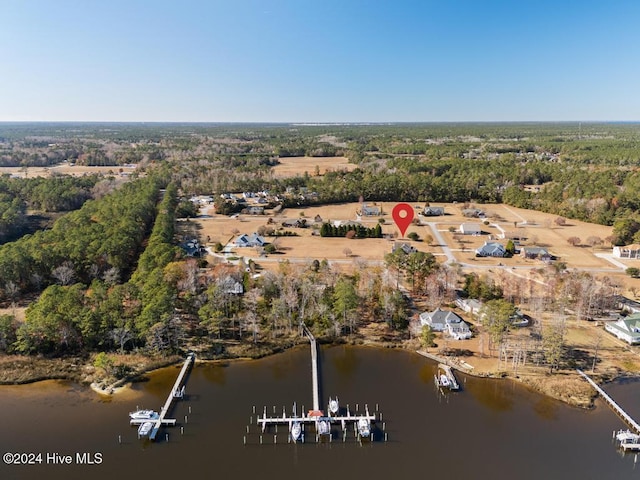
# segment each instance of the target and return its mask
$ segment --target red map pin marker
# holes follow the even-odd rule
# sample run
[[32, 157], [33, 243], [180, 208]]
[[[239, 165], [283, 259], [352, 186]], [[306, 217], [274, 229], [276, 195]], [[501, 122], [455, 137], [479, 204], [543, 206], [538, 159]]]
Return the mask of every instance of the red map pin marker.
[[393, 208], [392, 213], [392, 217], [395, 223], [399, 229], [403, 238], [407, 229], [411, 223], [414, 217], [414, 213], [413, 209], [410, 204], [404, 203], [399, 203]]

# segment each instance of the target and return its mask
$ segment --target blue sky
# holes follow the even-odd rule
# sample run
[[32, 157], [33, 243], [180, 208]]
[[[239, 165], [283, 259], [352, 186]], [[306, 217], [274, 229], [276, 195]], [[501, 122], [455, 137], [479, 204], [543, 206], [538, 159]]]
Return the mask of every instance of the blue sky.
[[0, 0], [0, 121], [201, 121], [224, 122], [323, 122], [612, 120], [616, 121], [640, 120], [640, 1], [634, 0], [439, 0], [223, 0], [107, 0]]

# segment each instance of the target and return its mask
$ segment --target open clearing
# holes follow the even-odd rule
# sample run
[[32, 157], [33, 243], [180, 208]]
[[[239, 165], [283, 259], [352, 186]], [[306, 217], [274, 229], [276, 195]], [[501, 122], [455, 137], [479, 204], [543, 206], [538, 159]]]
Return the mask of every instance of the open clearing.
[[136, 165], [118, 166], [91, 166], [71, 165], [67, 163], [61, 164], [49, 167], [0, 167], [0, 175], [7, 174], [14, 177], [24, 178], [39, 177], [43, 177], [47, 178], [53, 175], [58, 174], [75, 176], [79, 176], [95, 174], [110, 175], [118, 175], [125, 176], [133, 173], [136, 169]]
[[301, 176], [307, 173], [312, 176], [316, 174], [316, 166], [319, 175], [323, 175], [328, 171], [351, 171], [358, 167], [357, 165], [350, 163], [347, 157], [311, 157], [306, 156], [302, 157], [284, 157], [277, 159], [280, 163], [272, 168], [272, 172], [275, 177], [283, 177]]

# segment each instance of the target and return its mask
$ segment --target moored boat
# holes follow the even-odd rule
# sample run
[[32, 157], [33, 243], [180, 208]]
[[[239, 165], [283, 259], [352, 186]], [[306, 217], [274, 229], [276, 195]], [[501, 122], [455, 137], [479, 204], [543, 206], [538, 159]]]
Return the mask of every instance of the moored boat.
[[295, 442], [300, 438], [301, 432], [302, 430], [301, 423], [297, 421], [294, 421], [291, 426], [290, 432], [292, 440]]
[[369, 437], [371, 432], [370, 427], [370, 423], [368, 419], [366, 418], [360, 418], [357, 425], [358, 427], [358, 434], [362, 437]]
[[159, 414], [153, 410], [137, 410], [137, 411], [129, 413], [130, 419], [133, 420], [153, 420], [158, 418]]
[[153, 422], [148, 421], [150, 422], [145, 422], [140, 425], [138, 429], [138, 434], [140, 437], [144, 437], [148, 436], [153, 428]]
[[329, 435], [331, 430], [330, 423], [329, 421], [323, 418], [319, 418], [316, 423], [317, 427], [317, 433], [320, 435]]
[[337, 396], [335, 399], [333, 399], [329, 398], [329, 412], [334, 415], [338, 413], [339, 409], [339, 404]]

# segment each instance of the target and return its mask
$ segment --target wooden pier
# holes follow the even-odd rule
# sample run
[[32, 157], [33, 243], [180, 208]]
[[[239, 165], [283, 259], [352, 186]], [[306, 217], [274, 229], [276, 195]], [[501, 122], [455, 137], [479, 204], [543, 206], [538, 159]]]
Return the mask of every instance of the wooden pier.
[[[296, 411], [295, 404], [291, 415], [287, 415], [284, 406], [281, 415], [275, 415], [275, 406], [273, 411], [274, 415], [267, 417], [267, 408], [265, 407], [262, 415], [257, 416], [256, 423], [263, 434], [270, 425], [275, 425], [276, 431], [279, 424], [288, 426], [288, 431], [292, 433], [292, 427], [296, 424], [303, 426], [308, 424], [315, 425], [316, 440], [326, 435], [331, 440], [331, 424], [338, 424], [342, 426], [343, 440], [346, 440], [347, 425], [353, 424], [353, 428], [358, 438], [373, 436], [370, 430], [370, 425], [376, 422], [376, 413], [370, 413], [367, 405], [364, 406], [364, 414], [358, 412], [359, 408], [356, 404], [356, 412], [352, 412], [349, 407], [341, 409], [336, 405], [338, 412], [330, 413], [330, 407], [327, 408], [328, 415], [320, 408], [320, 394], [317, 341], [314, 336], [305, 324], [301, 323], [300, 325], [305, 335], [309, 338], [311, 348], [313, 409], [305, 413], [304, 408], [299, 417]], [[262, 434], [259, 440], [262, 444]], [[383, 431], [386, 426], [383, 422]], [[249, 425], [246, 432], [249, 433]], [[382, 413], [379, 418], [382, 419]]]
[[153, 423], [153, 427], [149, 435], [149, 440], [155, 440], [155, 439], [162, 425], [173, 426], [176, 424], [176, 419], [166, 418], [172, 407], [174, 402], [183, 397], [185, 389], [185, 378], [188, 372], [195, 360], [195, 353], [189, 353], [175, 382], [166, 400], [164, 405], [159, 413], [158, 417], [150, 420], [138, 419], [130, 419], [130, 425], [139, 425], [149, 421]]
[[318, 355], [316, 339], [315, 338], [306, 325], [302, 323], [302, 327], [305, 334], [309, 339], [311, 348], [312, 372], [313, 404], [313, 411], [320, 411], [319, 388], [318, 363]]
[[593, 388], [597, 391], [609, 406], [633, 431], [636, 435], [640, 434], [640, 425], [629, 415], [599, 386], [587, 375], [581, 370], [577, 369], [577, 372], [590, 383]]

